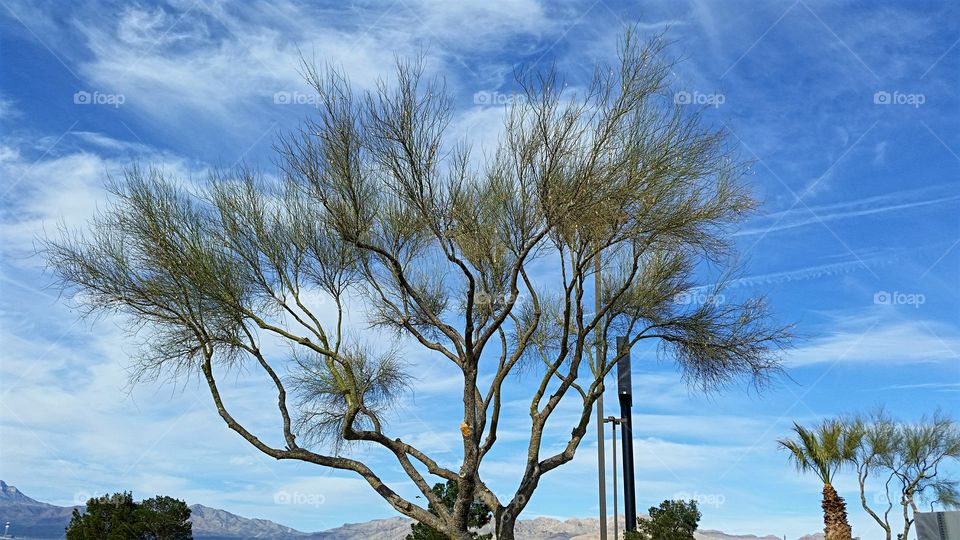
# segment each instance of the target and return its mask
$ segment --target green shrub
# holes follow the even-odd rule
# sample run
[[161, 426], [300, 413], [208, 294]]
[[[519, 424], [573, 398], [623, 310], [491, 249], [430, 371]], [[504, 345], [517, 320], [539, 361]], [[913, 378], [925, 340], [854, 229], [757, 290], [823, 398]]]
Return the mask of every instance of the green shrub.
[[84, 514], [74, 509], [70, 522], [66, 530], [66, 540], [192, 540], [192, 524], [189, 520], [191, 512], [190, 508], [182, 501], [170, 497], [160, 496], [137, 503], [133, 501], [132, 494], [128, 492], [88, 499]]
[[638, 530], [627, 532], [624, 537], [625, 540], [693, 540], [701, 514], [694, 499], [688, 502], [680, 500], [665, 500], [658, 507], [651, 507], [648, 511], [650, 519], [638, 519]]

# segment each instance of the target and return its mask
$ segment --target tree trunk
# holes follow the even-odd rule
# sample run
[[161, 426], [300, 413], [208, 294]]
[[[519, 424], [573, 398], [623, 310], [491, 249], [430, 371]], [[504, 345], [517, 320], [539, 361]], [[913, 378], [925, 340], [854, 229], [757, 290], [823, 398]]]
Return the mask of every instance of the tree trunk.
[[901, 536], [902, 540], [908, 540], [912, 521], [909, 516], [909, 505], [908, 501], [912, 500], [912, 496], [908, 493], [903, 495], [901, 502], [903, 510], [902, 514], [903, 516], [904, 527], [903, 532]]
[[[861, 506], [885, 532], [885, 540], [892, 540], [892, 528], [889, 523], [888, 517], [891, 506], [889, 506], [887, 511], [882, 519], [867, 503], [866, 480], [869, 475], [871, 463], [868, 461], [858, 465], [858, 470], [857, 468], [860, 493]], [[889, 498], [889, 493], [887, 490], [888, 505], [890, 505]]]
[[495, 538], [498, 540], [515, 540], [515, 534], [514, 530], [516, 522], [512, 510], [504, 507], [495, 517], [496, 522], [495, 531]]
[[822, 497], [822, 505], [825, 527], [824, 531], [825, 535], [825, 540], [852, 540], [852, 530], [848, 522], [845, 501], [836, 491], [833, 486], [829, 484], [825, 484], [823, 488]]

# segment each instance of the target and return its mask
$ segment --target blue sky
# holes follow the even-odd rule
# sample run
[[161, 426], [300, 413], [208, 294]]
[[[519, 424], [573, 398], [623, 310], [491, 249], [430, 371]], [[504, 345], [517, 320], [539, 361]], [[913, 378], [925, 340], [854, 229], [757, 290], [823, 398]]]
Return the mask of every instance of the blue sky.
[[[270, 169], [274, 138], [310, 114], [310, 93], [297, 72], [299, 53], [343, 66], [359, 89], [392, 72], [393, 56], [424, 53], [428, 71], [444, 75], [457, 107], [451, 133], [468, 134], [479, 148], [495, 141], [515, 69], [556, 64], [571, 84], [582, 84], [595, 62], [611, 60], [620, 30], [635, 24], [644, 36], [663, 31], [673, 43], [675, 99], [707, 105], [706, 120], [729, 131], [743, 158], [754, 161], [748, 180], [763, 203], [762, 212], [743, 225], [736, 238], [746, 270], [727, 295], [766, 294], [780, 320], [796, 323], [802, 338], [786, 356], [789, 377], [760, 395], [738, 386], [708, 397], [687, 391], [671, 364], [646, 350], [634, 350], [638, 495], [640, 510], [680, 494], [702, 499], [703, 526], [732, 532], [798, 536], [821, 529], [817, 480], [797, 475], [774, 445], [795, 419], [806, 423], [883, 404], [905, 420], [960, 405], [960, 101], [960, 6], [955, 2], [676, 2], [559, 1], [449, 2], [434, 0], [309, 4], [284, 0], [266, 2], [72, 3], [1, 0], [0, 5], [0, 432], [0, 477], [38, 499], [68, 505], [91, 494], [131, 489], [138, 498], [162, 493], [311, 531], [394, 514], [363, 482], [349, 475], [263, 458], [223, 425], [198, 380], [127, 387], [126, 366], [134, 346], [111, 318], [79, 321], [60, 299], [34, 250], [34, 239], [61, 221], [79, 226], [104, 202], [103, 179], [136, 159], [187, 178], [202, 179], [208, 168], [244, 162]], [[448, 463], [457, 459], [450, 395], [454, 373], [432, 357], [410, 353], [422, 385], [390, 427]], [[523, 516], [595, 516], [595, 439], [587, 439], [573, 462], [546, 478]], [[503, 441], [483, 471], [496, 493], [508, 493], [521, 467], [524, 405], [508, 402]], [[258, 429], [277, 431], [268, 387], [252, 372], [233, 377], [227, 396], [243, 419]], [[850, 502], [855, 532], [869, 539], [876, 531], [856, 504], [854, 479], [843, 475], [838, 488]], [[383, 456], [355, 449], [381, 466], [404, 494], [414, 490]]]

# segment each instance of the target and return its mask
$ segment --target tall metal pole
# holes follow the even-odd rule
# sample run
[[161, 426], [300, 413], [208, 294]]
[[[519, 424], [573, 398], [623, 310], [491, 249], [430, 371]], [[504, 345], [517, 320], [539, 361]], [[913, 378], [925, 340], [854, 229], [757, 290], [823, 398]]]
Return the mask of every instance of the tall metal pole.
[[618, 395], [620, 407], [620, 418], [622, 426], [621, 437], [622, 442], [623, 458], [624, 502], [625, 507], [624, 512], [626, 523], [625, 530], [630, 531], [636, 530], [636, 506], [634, 456], [632, 429], [632, 386], [629, 344], [625, 336], [617, 337], [618, 366]]
[[[606, 484], [604, 439], [603, 426], [604, 422], [603, 403], [603, 385], [601, 380], [601, 391], [596, 404], [598, 459], [599, 509], [600, 540], [607, 540], [606, 519], [607, 515], [606, 506]], [[600, 254], [597, 253], [595, 261], [595, 313], [599, 314], [601, 307], [601, 267]], [[596, 327], [596, 365], [601, 374], [605, 368], [605, 360], [602, 349], [601, 330], [603, 325], [599, 323]]]

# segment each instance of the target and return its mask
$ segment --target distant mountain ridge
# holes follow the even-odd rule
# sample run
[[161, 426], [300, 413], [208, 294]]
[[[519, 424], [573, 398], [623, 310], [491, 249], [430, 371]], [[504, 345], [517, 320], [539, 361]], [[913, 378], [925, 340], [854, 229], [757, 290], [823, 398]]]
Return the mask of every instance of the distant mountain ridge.
[[[326, 531], [307, 533], [268, 520], [245, 518], [220, 509], [195, 504], [190, 506], [192, 512], [193, 536], [197, 540], [403, 540], [410, 531], [412, 520], [402, 517], [372, 520], [364, 523], [348, 524]], [[24, 540], [40, 540], [61, 539], [75, 507], [83, 511], [84, 506], [62, 507], [37, 501], [25, 495], [16, 488], [0, 480], [0, 533], [5, 522], [11, 522], [10, 533], [16, 538]], [[540, 517], [517, 522], [516, 536], [520, 540], [589, 540], [598, 538], [599, 523], [597, 519], [570, 518], [566, 520]], [[697, 540], [783, 540], [777, 536], [735, 536], [712, 530], [703, 530], [696, 533]], [[822, 540], [822, 534], [806, 536], [799, 540]], [[493, 528], [488, 526], [483, 532], [489, 532]], [[608, 525], [612, 529], [612, 519]]]
[[[19, 538], [37, 538], [41, 539], [56, 538], [63, 538], [65, 528], [69, 521], [74, 507], [61, 507], [37, 501], [25, 495], [15, 487], [11, 486], [0, 480], [0, 528], [9, 521], [11, 525], [10, 533]], [[25, 524], [24, 529], [19, 529], [19, 524]]]
[[305, 533], [264, 519], [248, 518], [242, 517], [220, 509], [213, 508], [198, 504], [190, 505], [194, 538], [202, 540], [228, 540], [251, 539], [274, 540], [310, 540], [323, 538], [315, 534]]
[[0, 501], [15, 503], [30, 504], [43, 504], [28, 497], [21, 492], [16, 487], [7, 485], [3, 480], [0, 480]]

